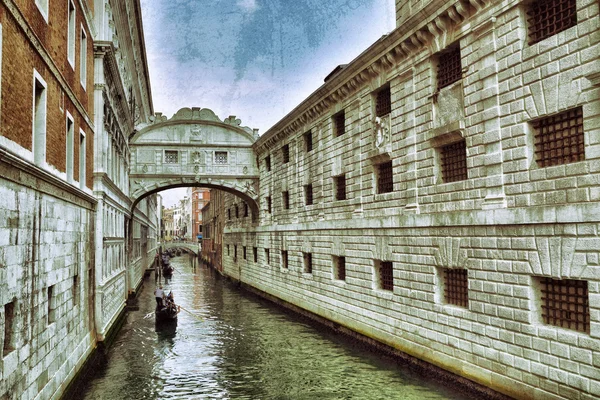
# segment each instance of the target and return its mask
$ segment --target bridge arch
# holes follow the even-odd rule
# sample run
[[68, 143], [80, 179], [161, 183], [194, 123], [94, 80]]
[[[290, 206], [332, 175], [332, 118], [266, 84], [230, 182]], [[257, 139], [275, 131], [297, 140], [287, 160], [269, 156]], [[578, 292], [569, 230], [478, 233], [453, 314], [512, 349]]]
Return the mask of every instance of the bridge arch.
[[254, 216], [258, 216], [258, 187], [259, 173], [255, 154], [252, 145], [258, 137], [257, 131], [241, 125], [241, 121], [232, 115], [221, 121], [212, 110], [204, 108], [182, 108], [169, 120], [158, 112], [149, 124], [138, 126], [136, 131], [130, 137], [130, 194], [133, 210], [139, 201], [151, 194], [170, 188], [194, 186], [218, 189], [235, 194], [247, 202]]

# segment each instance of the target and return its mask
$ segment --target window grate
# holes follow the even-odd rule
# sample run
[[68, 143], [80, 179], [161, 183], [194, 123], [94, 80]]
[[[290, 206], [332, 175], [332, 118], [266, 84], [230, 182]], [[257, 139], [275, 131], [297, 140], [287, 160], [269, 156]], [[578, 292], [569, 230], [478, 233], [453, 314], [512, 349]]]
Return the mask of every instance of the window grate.
[[247, 203], [244, 203], [244, 212], [243, 216], [246, 217], [250, 216], [249, 215], [249, 208]]
[[270, 264], [270, 249], [265, 249], [265, 253], [266, 263], [269, 264]]
[[345, 175], [341, 175], [336, 177], [335, 176], [336, 194], [336, 200], [346, 200], [346, 182]]
[[282, 250], [281, 253], [282, 262], [282, 266], [284, 269], [288, 269], [288, 251], [286, 250]]
[[468, 177], [467, 173], [466, 150], [466, 142], [463, 140], [458, 142], [448, 145], [442, 147], [440, 151], [441, 153], [441, 162], [442, 178], [444, 183], [466, 180]]
[[234, 245], [234, 253], [233, 258], [235, 263], [237, 260], [237, 245]]
[[235, 213], [235, 217], [238, 218], [239, 218], [239, 209], [237, 204], [234, 205]]
[[346, 276], [345, 256], [340, 256], [340, 257], [336, 257], [336, 263], [337, 271], [336, 278], [339, 280], [345, 280]]
[[438, 71], [437, 76], [438, 86], [438, 90], [448, 86], [458, 81], [462, 78], [462, 71], [461, 60], [460, 47], [457, 45], [439, 54], [438, 59]]
[[282, 147], [283, 163], [288, 163], [290, 158], [289, 157], [289, 144], [286, 144]]
[[312, 184], [307, 184], [309, 185], [305, 185], [305, 204], [308, 205], [313, 205], [313, 189]]
[[312, 130], [307, 131], [309, 132], [304, 133], [303, 138], [304, 138], [305, 150], [307, 152], [311, 152], [313, 149], [313, 143]]
[[584, 332], [589, 332], [590, 326], [590, 319], [587, 281], [567, 279], [559, 280], [548, 278], [542, 278], [541, 282], [542, 316], [545, 323], [548, 324]]
[[253, 257], [254, 263], [257, 263], [258, 261], [258, 249], [257, 247], [253, 247]]
[[268, 213], [272, 213], [272, 203], [271, 196], [267, 196], [266, 198], [267, 206], [267, 211]]
[[379, 267], [380, 281], [380, 285], [381, 289], [386, 290], [393, 291], [393, 263], [388, 261], [381, 261]]
[[313, 269], [312, 258], [312, 253], [304, 253], [304, 272], [307, 273], [312, 274]]
[[228, 153], [226, 152], [215, 152], [215, 157], [214, 155], [215, 164], [221, 164], [221, 165], [229, 163], [228, 162]]
[[227, 210], [228, 220], [231, 220], [231, 210], [229, 207]]
[[541, 0], [532, 4], [527, 11], [529, 28], [529, 45], [533, 44], [552, 36], [571, 27], [576, 26], [577, 22], [576, 4], [576, 0]]
[[265, 158], [265, 163], [266, 169], [267, 171], [271, 171], [271, 160], [270, 155], [266, 157]]
[[382, 117], [388, 115], [391, 111], [391, 96], [390, 87], [386, 85], [386, 87], [378, 91], [376, 95], [376, 117]]
[[383, 163], [377, 165], [377, 185], [378, 193], [388, 193], [393, 191], [393, 173], [392, 160], [387, 162]]
[[535, 131], [535, 146], [536, 160], [539, 166], [543, 167], [570, 163], [585, 160], [584, 142], [583, 121], [582, 107], [579, 107], [553, 116], [543, 118], [532, 122], [533, 127]]
[[444, 292], [446, 303], [468, 308], [468, 271], [465, 269], [444, 269]]
[[344, 112], [343, 110], [335, 115], [334, 116], [333, 118], [335, 133], [336, 138], [345, 134], [345, 110]]
[[164, 163], [169, 164], [174, 164], [178, 163], [178, 151], [168, 151], [166, 150], [164, 154], [165, 156]]
[[243, 246], [243, 259], [246, 260], [247, 258], [247, 251], [246, 246]]
[[289, 197], [289, 191], [284, 191], [283, 193], [282, 191], [283, 207], [286, 210], [290, 208]]

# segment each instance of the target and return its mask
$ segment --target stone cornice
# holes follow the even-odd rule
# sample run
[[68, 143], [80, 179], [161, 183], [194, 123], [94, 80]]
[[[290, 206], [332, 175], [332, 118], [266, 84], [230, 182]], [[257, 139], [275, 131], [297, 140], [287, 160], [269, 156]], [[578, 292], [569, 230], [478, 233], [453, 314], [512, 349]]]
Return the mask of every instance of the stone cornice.
[[374, 78], [398, 65], [404, 60], [419, 52], [436, 38], [451, 30], [465, 20], [478, 12], [493, 0], [460, 0], [450, 4], [443, 0], [434, 0], [389, 34], [385, 35], [362, 53], [336, 75], [314, 92], [304, 101], [284, 117], [258, 139], [254, 146], [255, 150], [260, 153], [274, 147], [286, 137], [324, 114], [332, 105], [343, 101], [353, 94]]
[[31, 44], [40, 56], [58, 82], [61, 88], [66, 94], [88, 126], [93, 131], [95, 131], [93, 122], [85, 109], [74, 93], [52, 58], [44, 47], [39, 39], [30, 27], [13, 0], [2, 0], [2, 1], [9, 13], [15, 20], [17, 24]]
[[[6, 164], [10, 171], [5, 173], [0, 167], [0, 175], [5, 179], [10, 180], [33, 190], [39, 191], [79, 206], [94, 210], [97, 202], [93, 195], [89, 194], [31, 163], [22, 159], [21, 157], [0, 146], [0, 164]], [[23, 172], [49, 185], [49, 187], [39, 184], [35, 181], [22, 176]], [[12, 175], [11, 170], [14, 174], [14, 180]]]

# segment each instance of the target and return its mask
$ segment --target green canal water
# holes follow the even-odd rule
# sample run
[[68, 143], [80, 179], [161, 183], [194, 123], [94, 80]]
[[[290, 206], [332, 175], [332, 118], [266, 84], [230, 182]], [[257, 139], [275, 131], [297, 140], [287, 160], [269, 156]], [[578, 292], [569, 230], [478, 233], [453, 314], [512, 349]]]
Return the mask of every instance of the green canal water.
[[191, 267], [186, 255], [172, 259], [176, 272], [171, 281], [164, 285], [166, 290], [173, 290], [176, 302], [202, 319], [182, 310], [175, 329], [160, 329], [154, 323], [154, 276], [146, 281], [139, 297], [140, 310], [128, 313], [126, 322], [108, 353], [106, 362], [94, 369], [94, 375], [75, 396], [79, 399], [137, 399], [273, 399], [292, 400], [325, 399], [461, 399], [467, 398], [402, 368], [396, 361], [361, 347], [356, 342], [315, 325], [268, 302], [244, 292], [203, 266]]

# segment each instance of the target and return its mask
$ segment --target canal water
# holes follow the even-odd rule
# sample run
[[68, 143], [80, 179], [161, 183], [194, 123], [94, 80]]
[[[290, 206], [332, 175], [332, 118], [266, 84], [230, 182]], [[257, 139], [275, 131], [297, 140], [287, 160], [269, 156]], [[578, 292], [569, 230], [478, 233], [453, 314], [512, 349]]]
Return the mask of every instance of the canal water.
[[176, 329], [158, 329], [154, 321], [154, 277], [148, 278], [139, 296], [139, 311], [129, 312], [126, 322], [108, 353], [106, 362], [95, 369], [95, 374], [76, 395], [78, 399], [122, 400], [127, 399], [276, 399], [288, 400], [333, 399], [467, 399], [398, 367], [396, 361], [357, 346], [355, 342], [287, 312], [236, 287], [227, 280], [218, 278], [213, 270], [200, 266], [192, 268], [186, 254], [171, 259], [176, 271], [173, 278], [163, 287], [174, 292], [176, 302], [189, 311], [180, 312]]

